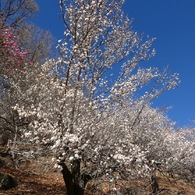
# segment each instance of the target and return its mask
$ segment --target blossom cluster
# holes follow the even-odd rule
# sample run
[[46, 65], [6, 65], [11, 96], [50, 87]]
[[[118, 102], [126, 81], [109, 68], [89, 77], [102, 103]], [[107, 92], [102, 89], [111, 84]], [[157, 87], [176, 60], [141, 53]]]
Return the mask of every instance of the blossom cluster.
[[[35, 73], [28, 71], [25, 82], [25, 90], [20, 89], [20, 85], [14, 84], [15, 91], [22, 91], [19, 102], [13, 107], [18, 113], [20, 117], [28, 120], [28, 127], [21, 129], [23, 141], [30, 143], [46, 146], [47, 153], [55, 157], [57, 165], [68, 162], [72, 163], [77, 160], [82, 162], [83, 170], [90, 170], [90, 174], [95, 178], [104, 175], [111, 177], [142, 177], [151, 176], [158, 167], [169, 170], [174, 170], [178, 167], [188, 169], [194, 164], [193, 140], [188, 143], [188, 139], [180, 133], [174, 131], [174, 124], [158, 109], [152, 107], [152, 100], [167, 90], [174, 89], [179, 83], [177, 74], [169, 75], [165, 72], [161, 72], [156, 68], [142, 68], [139, 62], [150, 59], [155, 53], [151, 46], [154, 39], [143, 40], [140, 35], [132, 30], [130, 19], [124, 17], [121, 8], [123, 1], [102, 0], [92, 1], [78, 0], [74, 1], [60, 0], [65, 25], [64, 40], [60, 40], [58, 46], [61, 56], [57, 59], [50, 59], [46, 62], [39, 65], [39, 71]], [[119, 68], [119, 73], [111, 78], [110, 74], [115, 67]]]
[[18, 38], [19, 37], [14, 34], [14, 30], [12, 28], [8, 27], [0, 27], [0, 68], [1, 66], [0, 74], [8, 77], [12, 75], [14, 71], [24, 71], [23, 68], [22, 64], [24, 64], [28, 55], [28, 52], [25, 50], [21, 48], [17, 41]]

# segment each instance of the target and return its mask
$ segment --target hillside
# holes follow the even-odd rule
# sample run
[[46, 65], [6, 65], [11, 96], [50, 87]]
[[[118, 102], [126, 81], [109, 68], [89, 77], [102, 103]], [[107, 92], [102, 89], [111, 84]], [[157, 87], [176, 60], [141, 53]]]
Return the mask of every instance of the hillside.
[[[61, 173], [52, 171], [47, 172], [41, 171], [39, 167], [35, 167], [35, 164], [28, 165], [25, 169], [18, 169], [13, 165], [9, 159], [3, 158], [4, 162], [6, 161], [5, 165], [0, 167], [0, 173], [4, 173], [10, 175], [18, 181], [18, 186], [9, 190], [0, 190], [0, 195], [26, 195], [30, 194], [41, 195], [65, 195], [65, 189]], [[103, 195], [116, 194], [109, 189], [115, 188], [123, 194], [132, 195], [151, 195], [151, 186], [149, 182], [145, 180], [139, 181], [132, 181], [126, 182], [122, 181], [118, 181], [117, 184], [109, 185], [98, 180], [99, 181], [93, 181], [87, 185], [88, 191], [84, 194], [89, 195]], [[195, 195], [195, 187], [191, 184], [185, 182], [181, 180], [176, 181], [171, 178], [167, 178], [159, 175], [158, 180], [159, 188], [163, 190], [158, 195]], [[126, 187], [126, 191], [118, 188], [121, 184]]]

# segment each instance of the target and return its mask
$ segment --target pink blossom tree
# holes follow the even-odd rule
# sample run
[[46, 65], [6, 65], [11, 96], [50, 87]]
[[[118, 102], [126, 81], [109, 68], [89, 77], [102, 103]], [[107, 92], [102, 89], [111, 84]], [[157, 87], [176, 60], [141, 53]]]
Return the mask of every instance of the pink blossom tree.
[[27, 60], [28, 52], [25, 50], [19, 45], [17, 41], [18, 38], [19, 37], [14, 34], [14, 29], [10, 28], [9, 26], [5, 27], [6, 26], [0, 26], [0, 76], [3, 77], [10, 77], [11, 75], [16, 74], [20, 71], [24, 71], [24, 63], [27, 63]]

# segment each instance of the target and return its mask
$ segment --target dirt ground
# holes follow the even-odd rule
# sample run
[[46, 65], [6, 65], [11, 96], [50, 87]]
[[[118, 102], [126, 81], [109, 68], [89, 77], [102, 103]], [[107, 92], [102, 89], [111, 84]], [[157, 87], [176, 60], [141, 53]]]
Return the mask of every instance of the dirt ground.
[[[60, 172], [54, 171], [47, 171], [49, 172], [44, 171], [37, 166], [37, 164], [33, 164], [29, 163], [27, 167], [18, 169], [8, 160], [5, 165], [0, 167], [0, 173], [4, 173], [10, 175], [18, 181], [18, 186], [12, 189], [4, 191], [5, 190], [0, 190], [0, 195], [30, 195], [28, 194], [35, 195], [66, 195], [66, 190], [62, 176]], [[87, 185], [88, 190], [86, 190], [85, 195], [113, 195], [117, 193], [109, 190], [115, 188], [123, 195], [151, 195], [151, 187], [149, 182], [145, 180], [133, 181], [118, 181], [114, 184], [111, 185], [100, 180], [96, 180], [89, 183]], [[159, 175], [157, 180], [160, 189], [163, 189], [158, 195], [195, 195], [195, 185], [190, 184], [185, 182], [181, 180], [175, 180], [171, 178], [167, 178]], [[120, 187], [117, 187], [121, 185], [121, 184], [128, 187], [125, 193]], [[5, 158], [2, 160], [6, 160]]]
[[18, 186], [15, 188], [6, 191], [0, 190], [0, 195], [26, 195], [30, 194], [41, 195], [65, 195], [65, 187], [64, 185], [62, 176], [58, 173], [50, 173], [46, 176], [47, 175], [42, 175], [39, 173], [32, 172], [28, 171], [23, 171], [15, 169], [9, 168], [0, 168], [0, 173], [5, 173], [10, 175], [18, 181]]
[[[5, 173], [10, 175], [17, 179], [18, 183], [17, 187], [6, 191], [0, 190], [0, 195], [26, 195], [30, 194], [37, 195], [65, 195], [65, 187], [63, 181], [62, 175], [57, 172], [51, 172], [43, 175], [40, 173], [36, 172], [18, 170], [14, 168], [7, 168], [3, 167], [5, 168], [0, 168], [0, 173]], [[171, 182], [167, 179], [159, 178], [158, 181], [160, 188], [164, 190], [158, 195], [195, 195], [195, 188], [190, 184], [188, 184], [183, 181], [177, 181], [172, 180]], [[134, 194], [141, 195], [149, 195], [151, 192], [150, 187], [147, 182], [141, 181], [132, 181], [127, 183], [132, 187], [128, 192], [124, 193], [129, 195]], [[106, 184], [96, 185], [96, 189], [86, 192], [86, 195], [96, 195], [105, 194], [109, 195], [114, 193], [109, 191], [110, 185]], [[136, 188], [139, 189], [139, 192], [135, 190]], [[130, 190], [134, 189], [133, 191]]]

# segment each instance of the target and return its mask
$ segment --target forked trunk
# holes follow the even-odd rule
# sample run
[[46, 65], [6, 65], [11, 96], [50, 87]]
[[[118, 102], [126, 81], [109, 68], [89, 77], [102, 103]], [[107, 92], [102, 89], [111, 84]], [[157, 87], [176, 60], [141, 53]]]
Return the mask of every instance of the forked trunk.
[[[87, 177], [83, 175], [80, 174], [80, 160], [75, 160], [71, 162], [71, 171], [63, 161], [63, 163], [59, 163], [62, 167], [62, 171], [64, 181], [66, 186], [67, 194], [68, 195], [83, 195], [84, 193], [84, 189], [86, 185], [86, 184], [91, 178], [89, 176]], [[81, 185], [82, 183], [82, 187]]]
[[152, 195], [160, 194], [159, 193], [160, 189], [156, 178], [155, 176], [152, 176], [151, 179], [152, 184], [151, 182], [152, 190]]

